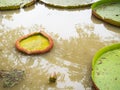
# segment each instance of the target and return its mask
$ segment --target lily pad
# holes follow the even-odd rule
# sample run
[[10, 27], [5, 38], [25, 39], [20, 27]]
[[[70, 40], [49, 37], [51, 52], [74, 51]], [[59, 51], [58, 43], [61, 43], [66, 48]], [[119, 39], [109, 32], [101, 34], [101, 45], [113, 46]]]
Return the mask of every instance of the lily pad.
[[98, 18], [104, 21], [109, 23], [110, 24], [118, 26], [120, 26], [120, 0], [102, 0], [100, 1], [99, 1], [93, 4], [92, 7], [92, 14], [96, 16]]
[[97, 0], [38, 0], [48, 5], [59, 7], [68, 8], [72, 8], [82, 6], [86, 6], [91, 4], [95, 2]]
[[47, 52], [51, 50], [53, 46], [53, 41], [51, 37], [44, 32], [42, 30], [41, 32], [37, 32], [30, 34], [26, 35], [22, 37], [16, 41], [16, 48], [21, 51], [28, 54], [39, 54]]
[[0, 10], [5, 10], [18, 9], [22, 7], [26, 7], [31, 5], [35, 3], [36, 0], [0, 0]]
[[120, 90], [120, 84], [119, 86], [120, 82], [120, 43], [116, 43], [118, 44], [113, 44], [109, 46], [107, 46], [99, 50], [94, 57], [92, 63], [92, 78], [94, 85], [96, 89], [97, 90]]

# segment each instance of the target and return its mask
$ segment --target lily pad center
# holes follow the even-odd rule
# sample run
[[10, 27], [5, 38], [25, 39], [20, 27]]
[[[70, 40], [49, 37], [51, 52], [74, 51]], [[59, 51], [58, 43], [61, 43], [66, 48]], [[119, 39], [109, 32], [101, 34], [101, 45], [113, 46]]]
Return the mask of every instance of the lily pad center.
[[40, 34], [35, 34], [31, 36], [20, 41], [20, 46], [24, 48], [25, 49], [30, 50], [28, 51], [42, 50], [46, 49], [49, 45], [49, 40], [47, 38]]

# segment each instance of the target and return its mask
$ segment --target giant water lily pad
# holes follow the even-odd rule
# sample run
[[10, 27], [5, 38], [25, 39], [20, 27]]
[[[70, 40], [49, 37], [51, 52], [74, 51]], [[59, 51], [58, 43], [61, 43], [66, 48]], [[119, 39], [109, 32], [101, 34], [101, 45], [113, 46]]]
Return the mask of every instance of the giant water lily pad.
[[91, 4], [96, 1], [94, 0], [38, 0], [45, 3], [46, 4], [58, 7], [69, 8], [77, 7], [82, 6], [86, 6]]
[[22, 7], [26, 7], [31, 5], [35, 3], [36, 0], [0, 0], [0, 10], [5, 10], [18, 9]]
[[111, 24], [118, 26], [120, 26], [120, 0], [103, 0], [99, 1], [93, 4], [92, 7], [92, 11], [93, 15], [94, 15], [100, 19]]
[[116, 43], [118, 44], [112, 44], [114, 45], [107, 46], [98, 51], [94, 57], [92, 63], [92, 79], [96, 88], [96, 90], [120, 90], [120, 84], [119, 86], [120, 82], [120, 43]]
[[51, 37], [44, 32], [43, 31], [41, 32], [37, 32], [30, 34], [24, 36], [20, 38], [16, 41], [16, 48], [21, 51], [28, 54], [37, 54], [41, 53], [39, 54], [44, 53], [50, 51], [53, 46], [53, 41]]

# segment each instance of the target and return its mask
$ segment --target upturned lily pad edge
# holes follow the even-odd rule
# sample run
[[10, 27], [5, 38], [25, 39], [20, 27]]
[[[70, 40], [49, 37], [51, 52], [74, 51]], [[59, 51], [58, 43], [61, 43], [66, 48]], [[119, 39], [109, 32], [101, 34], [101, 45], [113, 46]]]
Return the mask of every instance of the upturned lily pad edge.
[[100, 90], [98, 86], [95, 84], [94, 79], [94, 72], [95, 74], [94, 70], [94, 66], [96, 63], [96, 62], [100, 56], [109, 51], [114, 50], [119, 48], [120, 50], [120, 43], [115, 43], [104, 47], [97, 51], [97, 52], [94, 56], [92, 60], [92, 68], [91, 77], [93, 84], [93, 85], [95, 89], [96, 90]]
[[79, 5], [74, 5], [68, 6], [70, 5], [66, 6], [59, 5], [48, 3], [43, 2], [45, 1], [39, 0], [32, 0], [31, 2], [24, 4], [26, 5], [23, 5], [19, 4], [21, 5], [8, 6], [4, 6], [2, 7], [1, 5], [0, 9], [1, 11], [8, 10], [13, 10], [23, 8], [28, 7], [36, 3], [36, 2], [43, 3], [48, 6], [59, 8], [65, 8], [63, 9], [68, 8], [69, 9], [76, 8], [89, 6], [96, 2], [97, 1], [92, 1], [89, 3], [87, 3]]
[[[20, 51], [29, 55], [32, 54], [42, 54], [50, 51], [53, 47], [54, 43], [53, 44], [53, 39], [46, 33], [43, 31], [39, 31], [41, 32], [36, 32], [29, 34], [23, 36], [18, 39], [15, 44], [16, 49]], [[49, 46], [47, 47], [45, 47], [47, 48], [43, 50], [39, 50], [31, 51], [27, 50], [20, 46], [20, 41], [29, 37], [30, 36], [35, 35], [36, 34], [40, 34], [46, 38], [47, 38], [49, 42]]]
[[84, 7], [90, 6], [94, 3], [96, 2], [93, 2], [89, 3], [78, 5], [65, 5], [67, 6], [53, 4], [44, 2], [43, 0], [39, 0], [39, 2], [51, 7], [59, 8], [63, 9], [67, 8], [65, 9], [71, 9], [75, 8]]
[[25, 8], [30, 6], [36, 3], [36, 0], [32, 0], [32, 1], [23, 5], [19, 4], [21, 5], [8, 6], [6, 6], [0, 7], [1, 12], [2, 11], [7, 10], [14, 10], [22, 8]]
[[118, 2], [120, 3], [120, 0], [102, 0], [98, 1], [93, 4], [92, 3], [91, 9], [92, 7], [92, 14], [99, 19], [108, 23], [112, 25], [114, 25], [120, 27], [120, 22], [115, 21], [111, 19], [101, 17], [100, 15], [96, 13], [95, 9], [96, 7], [105, 3]]

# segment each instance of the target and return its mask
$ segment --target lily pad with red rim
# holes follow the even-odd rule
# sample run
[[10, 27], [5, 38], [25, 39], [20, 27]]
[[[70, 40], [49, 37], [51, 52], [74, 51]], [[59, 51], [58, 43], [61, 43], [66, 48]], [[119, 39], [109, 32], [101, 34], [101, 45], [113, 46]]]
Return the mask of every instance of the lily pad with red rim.
[[64, 8], [73, 8], [82, 6], [86, 6], [90, 5], [95, 2], [99, 0], [39, 0], [39, 1], [51, 6], [59, 7]]
[[97, 90], [120, 90], [120, 84], [119, 86], [120, 82], [120, 43], [116, 43], [118, 44], [113, 44], [109, 46], [107, 46], [99, 50], [95, 55], [92, 62], [92, 80], [96, 89]]
[[37, 1], [35, 0], [0, 0], [0, 10], [7, 10], [18, 9], [22, 7], [27, 7], [35, 3]]
[[51, 37], [47, 34], [45, 32], [41, 31], [42, 32], [37, 32], [30, 34], [26, 35], [22, 37], [17, 40], [15, 46], [16, 44], [16, 48], [22, 52], [26, 53], [27, 54], [40, 54], [45, 53], [51, 50], [53, 46], [53, 41]]
[[120, 26], [120, 0], [101, 0], [97, 2], [92, 5], [92, 14], [98, 18], [108, 23], [113, 25]]

